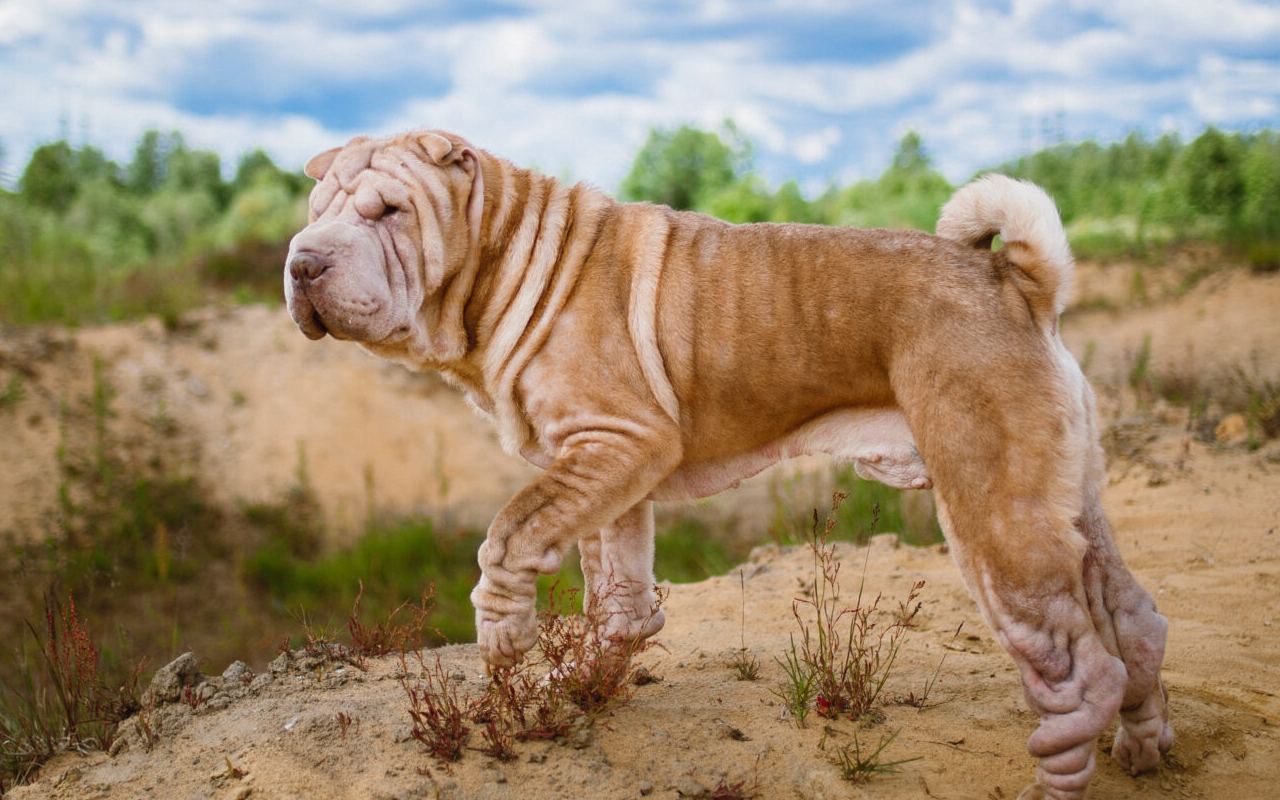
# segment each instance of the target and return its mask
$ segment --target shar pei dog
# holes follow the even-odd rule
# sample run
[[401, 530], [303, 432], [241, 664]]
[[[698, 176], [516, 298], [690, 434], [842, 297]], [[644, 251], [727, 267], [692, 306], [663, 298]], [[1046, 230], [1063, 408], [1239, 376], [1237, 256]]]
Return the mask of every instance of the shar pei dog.
[[283, 278], [289, 313], [308, 338], [332, 335], [416, 370], [440, 370], [497, 426], [503, 447], [543, 470], [495, 516], [477, 556], [483, 574], [472, 594], [481, 654], [491, 666], [514, 663], [535, 641], [535, 578], [555, 571], [576, 542], [590, 595], [609, 585], [606, 640], [651, 636], [664, 624], [654, 609], [652, 500], [711, 495], [784, 458], [815, 452], [854, 462], [861, 474], [900, 488], [935, 487], [941, 526], [981, 613], [1018, 667], [1026, 699], [1041, 719], [1027, 746], [1040, 765], [1024, 797], [1080, 798], [1095, 769], [1095, 740], [1119, 713], [1112, 757], [1133, 773], [1154, 768], [1173, 740], [1160, 675], [1167, 623], [1121, 560], [1099, 498], [1105, 481], [1092, 390], [1059, 336], [1058, 321], [1072, 282], [1073, 260], [1053, 201], [1031, 184], [992, 174], [960, 189], [943, 209], [935, 235], [903, 230], [867, 230], [794, 224], [734, 224], [657, 205], [617, 202], [600, 191], [522, 169], [447, 132], [420, 131], [383, 139], [360, 138], [311, 158], [304, 171], [318, 182], [310, 195], [309, 224], [293, 238]]

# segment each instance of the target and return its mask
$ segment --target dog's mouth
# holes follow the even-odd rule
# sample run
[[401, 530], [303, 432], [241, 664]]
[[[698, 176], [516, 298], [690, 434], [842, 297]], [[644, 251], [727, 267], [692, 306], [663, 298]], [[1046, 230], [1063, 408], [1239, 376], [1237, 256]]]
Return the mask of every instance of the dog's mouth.
[[309, 325], [303, 327], [303, 331], [310, 339], [317, 340], [330, 333], [328, 328], [319, 314], [313, 306], [310, 311]]
[[308, 296], [307, 288], [294, 283], [287, 304], [290, 315], [299, 329], [311, 340], [318, 340], [331, 333], [330, 328], [324, 321], [312, 299]]

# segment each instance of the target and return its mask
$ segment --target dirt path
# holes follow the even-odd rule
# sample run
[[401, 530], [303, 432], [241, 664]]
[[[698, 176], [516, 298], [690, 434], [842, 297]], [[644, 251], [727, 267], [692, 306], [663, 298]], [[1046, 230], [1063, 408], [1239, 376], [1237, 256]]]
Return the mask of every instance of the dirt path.
[[[739, 640], [740, 592], [736, 574], [672, 588], [661, 649], [642, 657], [662, 682], [639, 687], [631, 704], [611, 713], [570, 745], [520, 744], [518, 761], [501, 765], [474, 751], [450, 768], [441, 767], [405, 736], [408, 720], [393, 658], [375, 662], [367, 673], [330, 667], [260, 679], [254, 689], [220, 709], [192, 712], [182, 703], [168, 706], [158, 741], [148, 753], [136, 745], [112, 757], [65, 755], [45, 766], [38, 784], [13, 791], [12, 798], [171, 797], [461, 798], [636, 797], [676, 798], [710, 791], [719, 782], [758, 781], [759, 798], [1013, 798], [1033, 772], [1022, 744], [1035, 723], [1024, 707], [1014, 669], [981, 621], [946, 553], [895, 547], [882, 537], [868, 551], [842, 547], [848, 593], [864, 557], [869, 559], [868, 587], [895, 603], [915, 578], [926, 579], [924, 609], [887, 689], [893, 695], [919, 692], [945, 652], [934, 709], [888, 705], [886, 721], [859, 735], [865, 741], [900, 730], [887, 756], [919, 759], [861, 788], [845, 784], [827, 758], [832, 748], [850, 740], [855, 725], [812, 718], [804, 731], [783, 720], [770, 688], [781, 677], [777, 663], [791, 629], [790, 602], [811, 566], [806, 551], [763, 548], [746, 567], [747, 645], [764, 666], [761, 682], [736, 682], [725, 661]], [[1178, 738], [1167, 764], [1156, 774], [1134, 779], [1122, 773], [1103, 750], [1091, 797], [1275, 798], [1280, 771], [1280, 466], [1257, 454], [1217, 451], [1164, 429], [1137, 460], [1114, 465], [1106, 502], [1117, 529], [1120, 548], [1172, 624], [1165, 673]], [[442, 650], [447, 668], [465, 674], [465, 689], [478, 692], [485, 681], [474, 645]], [[344, 735], [338, 713], [356, 720]], [[227, 759], [246, 776], [227, 777]]]

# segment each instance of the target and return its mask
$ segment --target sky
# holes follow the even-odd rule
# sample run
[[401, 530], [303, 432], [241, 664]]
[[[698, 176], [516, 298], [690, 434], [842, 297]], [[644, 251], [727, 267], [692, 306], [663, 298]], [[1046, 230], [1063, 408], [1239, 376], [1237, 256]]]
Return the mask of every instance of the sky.
[[146, 128], [179, 129], [190, 144], [217, 150], [230, 170], [241, 153], [260, 146], [288, 168], [357, 134], [389, 134], [421, 127], [444, 128], [519, 163], [615, 190], [650, 128], [687, 124], [716, 129], [728, 118], [754, 143], [754, 166], [772, 185], [795, 177], [806, 192], [880, 174], [904, 133], [917, 130], [936, 166], [953, 181], [1058, 140], [1117, 140], [1136, 130], [1153, 137], [1169, 130], [1191, 137], [1210, 124], [1238, 131], [1280, 126], [1280, 3], [1251, 0], [1065, 0], [867, 2], [863, 0], [703, 0], [696, 2], [501, 0], [314, 0], [302, 4], [255, 0], [0, 0], [0, 175], [11, 185], [34, 145], [62, 137], [103, 147], [114, 158], [125, 160]]

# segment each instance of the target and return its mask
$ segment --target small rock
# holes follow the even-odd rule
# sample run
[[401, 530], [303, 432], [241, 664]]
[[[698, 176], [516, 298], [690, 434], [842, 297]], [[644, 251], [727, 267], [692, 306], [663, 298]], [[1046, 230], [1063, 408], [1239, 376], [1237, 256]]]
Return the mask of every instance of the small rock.
[[639, 793], [643, 796], [648, 796], [653, 792], [654, 788], [653, 783], [647, 780], [641, 780], [638, 786]]
[[895, 549], [900, 547], [900, 541], [896, 533], [880, 533], [871, 537], [869, 543], [873, 549]]
[[313, 656], [306, 656], [300, 659], [296, 663], [297, 669], [303, 672], [310, 672], [318, 669], [325, 664], [326, 658], [321, 655], [315, 655]]
[[709, 788], [696, 778], [692, 773], [683, 775], [676, 783], [675, 788], [678, 794], [683, 797], [690, 798], [700, 797], [708, 794]]
[[486, 780], [499, 784], [504, 784], [507, 780], [506, 776], [499, 770], [495, 768], [492, 768], [486, 771]]
[[451, 778], [439, 785], [437, 792], [437, 796], [442, 800], [453, 800], [461, 796], [460, 786], [456, 780]]
[[224, 671], [221, 676], [224, 682], [230, 687], [243, 685], [253, 678], [253, 673], [243, 661], [238, 660], [231, 663]]
[[252, 792], [252, 787], [248, 786], [241, 786], [230, 795], [231, 800], [245, 800], [251, 796]]
[[287, 672], [289, 668], [292, 659], [290, 653], [282, 653], [269, 663], [268, 668], [269, 672], [273, 674], [281, 674]]
[[182, 692], [185, 687], [195, 686], [204, 680], [199, 671], [194, 653], [188, 652], [181, 655], [155, 673], [149, 686], [142, 698], [144, 704], [156, 704], [176, 701], [182, 697]]
[[653, 674], [645, 667], [641, 666], [636, 669], [632, 676], [632, 683], [637, 686], [647, 685], [653, 683], [660, 683], [662, 678]]
[[204, 708], [210, 711], [220, 710], [229, 706], [233, 700], [227, 693], [218, 693], [212, 697], [205, 703]]
[[455, 681], [460, 682], [465, 682], [466, 678], [466, 674], [460, 671], [456, 671], [450, 674], [450, 678]]
[[248, 688], [250, 692], [255, 692], [259, 691], [272, 682], [273, 676], [267, 672], [256, 676], [250, 683]]
[[397, 730], [394, 736], [394, 743], [400, 743], [409, 741], [413, 738], [412, 733], [412, 727], [406, 724]]
[[1248, 426], [1244, 416], [1238, 412], [1224, 417], [1214, 430], [1214, 438], [1219, 444], [1232, 445], [1244, 443], [1248, 436]]
[[547, 756], [545, 752], [535, 752], [530, 754], [528, 761], [530, 763], [540, 764], [545, 763]]

